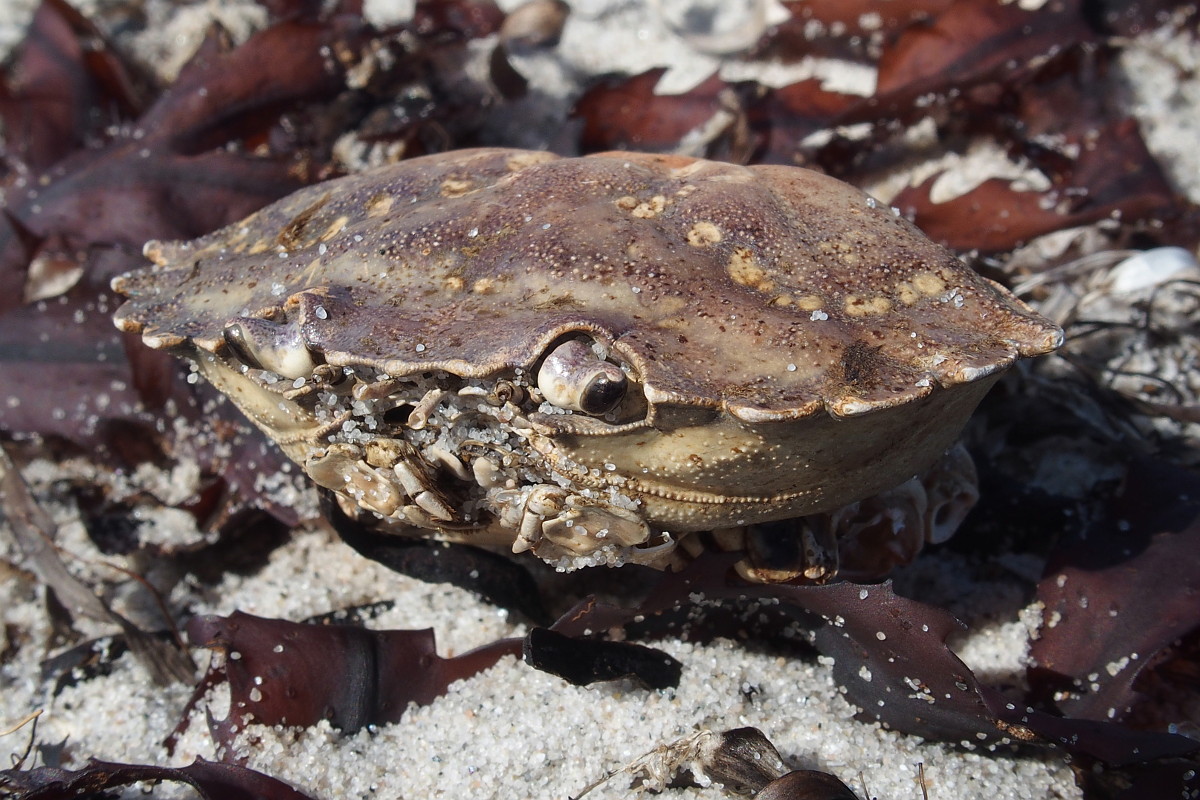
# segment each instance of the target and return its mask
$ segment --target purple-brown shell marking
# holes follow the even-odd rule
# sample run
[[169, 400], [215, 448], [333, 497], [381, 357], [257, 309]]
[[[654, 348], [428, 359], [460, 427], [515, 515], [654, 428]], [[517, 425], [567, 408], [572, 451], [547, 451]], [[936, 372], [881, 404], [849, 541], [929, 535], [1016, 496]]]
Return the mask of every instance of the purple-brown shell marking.
[[923, 471], [947, 450], [988, 386], [1019, 357], [1049, 353], [1061, 343], [1062, 331], [931, 242], [909, 223], [847, 184], [807, 170], [776, 166], [743, 167], [677, 156], [611, 153], [571, 159], [538, 152], [482, 148], [424, 157], [306, 188], [229, 227], [190, 242], [148, 243], [145, 253], [155, 264], [117, 278], [115, 288], [130, 298], [115, 316], [119, 327], [189, 358], [321, 484], [338, 492], [345, 506], [375, 513], [382, 525], [453, 539], [530, 550], [564, 568], [629, 561], [667, 565], [681, 535], [828, 511], [894, 486]]

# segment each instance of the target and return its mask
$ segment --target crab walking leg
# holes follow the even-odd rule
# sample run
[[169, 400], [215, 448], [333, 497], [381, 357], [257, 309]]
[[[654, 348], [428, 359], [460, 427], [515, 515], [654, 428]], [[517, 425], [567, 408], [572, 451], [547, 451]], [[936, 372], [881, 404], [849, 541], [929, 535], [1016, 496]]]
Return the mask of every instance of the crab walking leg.
[[897, 487], [824, 513], [746, 526], [714, 529], [711, 534], [685, 537], [679, 553], [697, 559], [708, 547], [727, 552], [744, 551], [747, 555], [734, 566], [739, 576], [751, 582], [768, 583], [791, 581], [800, 578], [820, 584], [840, 575], [855, 580], [875, 580], [887, 574], [893, 567], [911, 562], [926, 544], [942, 543], [952, 536], [979, 498], [978, 481], [974, 463], [961, 441], [946, 451], [929, 469]]
[[787, 582], [802, 577], [813, 583], [824, 583], [837, 576], [840, 560], [837, 533], [825, 520], [823, 515], [812, 515], [784, 520], [737, 527], [714, 529], [708, 537], [695, 536], [684, 539], [685, 552], [694, 558], [704, 552], [706, 538], [720, 551], [745, 551], [746, 556], [734, 565], [737, 573], [746, 580], [759, 583]]

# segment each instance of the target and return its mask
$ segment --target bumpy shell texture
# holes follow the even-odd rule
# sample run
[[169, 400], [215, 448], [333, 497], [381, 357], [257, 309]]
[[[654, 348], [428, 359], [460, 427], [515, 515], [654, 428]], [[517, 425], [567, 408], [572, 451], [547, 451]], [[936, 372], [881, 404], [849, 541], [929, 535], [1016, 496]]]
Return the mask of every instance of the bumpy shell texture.
[[424, 157], [306, 188], [229, 227], [189, 243], [150, 243], [145, 250], [156, 266], [132, 272], [114, 283], [130, 300], [116, 314], [119, 327], [141, 333], [152, 346], [222, 349], [222, 330], [231, 318], [250, 316], [297, 321], [309, 348], [334, 365], [370, 364], [394, 375], [439, 369], [472, 378], [533, 366], [551, 342], [570, 331], [587, 331], [634, 366], [650, 402], [717, 407], [750, 422], [801, 418], [824, 410], [847, 417], [904, 403], [1003, 370], [1018, 357], [1046, 353], [1061, 344], [1061, 330], [967, 268], [886, 207], [846, 184], [808, 170], [776, 166], [743, 167], [683, 157], [610, 152], [576, 159], [516, 150], [480, 149]]

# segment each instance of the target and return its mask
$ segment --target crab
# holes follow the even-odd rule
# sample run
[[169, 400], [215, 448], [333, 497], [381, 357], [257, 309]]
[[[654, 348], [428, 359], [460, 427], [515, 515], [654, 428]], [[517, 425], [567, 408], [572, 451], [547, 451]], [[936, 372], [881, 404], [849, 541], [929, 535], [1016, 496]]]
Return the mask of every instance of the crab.
[[[934, 244], [894, 210], [836, 179], [793, 166], [739, 166], [682, 156], [613, 152], [568, 159], [544, 152], [489, 148], [420, 157], [305, 188], [237, 223], [190, 242], [148, 242], [144, 253], [154, 263], [116, 278], [114, 288], [129, 298], [114, 316], [119, 329], [140, 334], [145, 344], [184, 356], [348, 511], [385, 530], [534, 554], [561, 569], [632, 563], [674, 568], [707, 541], [761, 546], [745, 572], [756, 580], [829, 579], [837, 572], [836, 538], [827, 525], [802, 523], [938, 472], [971, 412], [1015, 359], [1051, 352], [1062, 343], [1062, 330]], [[782, 536], [768, 522], [797, 518]]]

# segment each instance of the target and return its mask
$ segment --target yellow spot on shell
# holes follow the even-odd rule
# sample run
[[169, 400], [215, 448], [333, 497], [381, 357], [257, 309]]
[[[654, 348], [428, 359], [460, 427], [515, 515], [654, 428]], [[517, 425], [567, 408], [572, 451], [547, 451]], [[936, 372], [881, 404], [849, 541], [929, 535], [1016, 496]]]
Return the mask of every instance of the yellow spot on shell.
[[667, 314], [675, 314], [681, 311], [688, 306], [688, 302], [685, 298], [676, 296], [668, 296], [660, 299], [657, 305]]
[[795, 299], [799, 308], [806, 311], [813, 311], [823, 308], [824, 302], [821, 297], [814, 295], [807, 295]]
[[666, 198], [662, 195], [656, 195], [648, 201], [641, 203], [631, 210], [631, 214], [638, 218], [647, 219], [655, 217], [663, 211], [667, 205]]
[[455, 291], [460, 291], [464, 288], [465, 284], [464, 280], [459, 276], [451, 276], [445, 279], [445, 284], [448, 289]]
[[328, 241], [340, 233], [349, 221], [349, 217], [344, 214], [333, 221], [318, 238], [319, 242]]
[[923, 272], [912, 277], [912, 286], [919, 292], [925, 295], [930, 296], [938, 295], [944, 292], [946, 288], [946, 284], [944, 280], [936, 274], [932, 272]]
[[458, 197], [469, 193], [473, 188], [473, 182], [469, 180], [451, 178], [444, 181], [440, 186], [440, 194], [445, 197]]
[[896, 293], [900, 301], [906, 305], [911, 305], [917, 301], [922, 296], [910, 282], [902, 281], [896, 285]]
[[273, 248], [273, 242], [261, 239], [253, 243], [247, 252], [252, 255], [261, 253]]
[[519, 171], [527, 167], [555, 160], [558, 158], [555, 154], [549, 152], [539, 151], [531, 151], [514, 154], [508, 158], [505, 163], [506, 168], [511, 172]]
[[383, 216], [391, 209], [394, 202], [394, 198], [391, 194], [381, 193], [375, 195], [368, 200], [365, 207], [368, 217], [374, 217]]
[[718, 227], [712, 223], [707, 221], [702, 221], [694, 224], [687, 234], [687, 240], [690, 245], [700, 247], [706, 246], [720, 242], [723, 237], [722, 233]]
[[845, 299], [844, 307], [847, 314], [853, 316], [863, 316], [888, 313], [892, 307], [891, 301], [886, 298], [880, 296], [865, 298], [854, 295], [848, 295]]
[[664, 316], [664, 322], [660, 323], [660, 327], [673, 327], [665, 323], [669, 320], [677, 320], [682, 323], [677, 327], [686, 327], [690, 321], [682, 319], [676, 315], [683, 311], [688, 304], [684, 298], [673, 296], [665, 296], [655, 300], [654, 305], [656, 311]]
[[667, 206], [667, 198], [663, 195], [656, 195], [645, 201], [639, 201], [635, 196], [627, 195], [621, 197], [614, 201], [618, 208], [630, 212], [635, 218], [648, 219], [658, 216]]
[[146, 242], [143, 248], [143, 255], [156, 264], [162, 265], [166, 263], [166, 259], [163, 249], [162, 242], [158, 240], [151, 240]]
[[491, 278], [481, 278], [476, 280], [472, 286], [472, 292], [479, 294], [489, 294], [495, 291], [495, 281]]
[[762, 292], [768, 292], [774, 289], [775, 285], [758, 262], [756, 255], [749, 247], [735, 247], [732, 252], [726, 267], [728, 273], [735, 282], [741, 285], [750, 287]]

